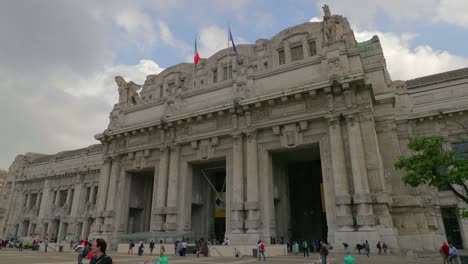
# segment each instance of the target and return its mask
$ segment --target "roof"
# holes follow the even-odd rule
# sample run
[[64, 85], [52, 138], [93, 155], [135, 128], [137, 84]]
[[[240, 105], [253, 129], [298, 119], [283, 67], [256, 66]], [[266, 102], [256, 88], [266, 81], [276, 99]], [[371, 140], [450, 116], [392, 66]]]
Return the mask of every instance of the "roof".
[[406, 85], [408, 88], [411, 87], [432, 83], [444, 81], [452, 79], [462, 78], [464, 77], [468, 77], [468, 68], [461, 68], [463, 69], [459, 69], [431, 75], [413, 79], [406, 81]]

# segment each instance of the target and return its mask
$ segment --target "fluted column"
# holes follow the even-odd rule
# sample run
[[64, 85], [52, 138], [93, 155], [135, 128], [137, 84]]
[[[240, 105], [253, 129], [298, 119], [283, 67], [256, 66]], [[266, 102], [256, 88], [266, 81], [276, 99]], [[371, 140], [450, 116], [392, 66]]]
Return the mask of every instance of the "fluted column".
[[353, 230], [353, 220], [351, 206], [351, 198], [348, 177], [346, 167], [345, 154], [340, 121], [339, 117], [333, 117], [328, 120], [329, 122], [330, 149], [331, 155], [333, 179], [334, 179], [335, 196], [336, 210], [337, 224], [341, 230]]
[[246, 177], [247, 181], [246, 190], [247, 200], [245, 203], [245, 210], [248, 210], [247, 214], [247, 219], [245, 225], [248, 233], [257, 233], [260, 225], [259, 215], [260, 217], [259, 206], [259, 186], [258, 163], [258, 156], [257, 135], [257, 131], [254, 131], [246, 133], [246, 150], [248, 154], [248, 158], [246, 160]]
[[111, 163], [112, 165], [111, 158], [107, 157], [102, 161], [104, 162], [102, 166], [101, 171], [98, 191], [97, 208], [96, 212], [98, 213], [97, 216], [97, 225], [98, 231], [100, 227], [104, 222], [104, 218], [103, 213], [105, 212], [107, 200], [108, 191], [110, 175], [111, 173]]
[[178, 191], [179, 177], [179, 169], [180, 153], [181, 145], [176, 145], [171, 147], [170, 158], [169, 176], [168, 183], [168, 190], [166, 216], [166, 230], [177, 230], [177, 202], [179, 195]]
[[166, 147], [160, 149], [160, 153], [159, 170], [157, 181], [157, 189], [153, 189], [153, 196], [156, 195], [156, 205], [152, 207], [154, 208], [152, 213], [154, 230], [158, 230], [160, 231], [164, 229], [163, 225], [165, 221], [165, 214], [164, 216], [165, 211], [167, 196], [167, 185], [169, 169], [169, 149]]
[[233, 181], [232, 195], [233, 193], [232, 202], [232, 219], [231, 224], [233, 233], [243, 233], [244, 225], [244, 192], [243, 157], [243, 135], [240, 133], [233, 135], [233, 156], [232, 163], [233, 171], [232, 173]]
[[362, 134], [359, 122], [360, 122], [358, 114], [352, 114], [347, 117], [347, 125], [349, 145], [354, 187], [355, 194], [354, 195], [354, 203], [357, 204], [356, 219], [358, 225], [360, 229], [366, 229], [375, 224], [375, 219], [373, 215], [372, 204], [372, 199], [370, 192], [364, 153]]

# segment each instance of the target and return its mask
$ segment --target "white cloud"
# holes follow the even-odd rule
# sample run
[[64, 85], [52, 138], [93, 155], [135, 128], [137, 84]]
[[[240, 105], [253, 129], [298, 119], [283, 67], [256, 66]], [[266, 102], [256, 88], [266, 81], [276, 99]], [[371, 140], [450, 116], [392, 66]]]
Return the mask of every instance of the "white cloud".
[[446, 1], [441, 1], [436, 9], [437, 13], [433, 21], [436, 22], [443, 22], [463, 27], [468, 28], [468, 18], [467, 14], [468, 6], [468, 1], [464, 0], [444, 0]]
[[155, 27], [153, 22], [149, 16], [143, 12], [137, 9], [120, 9], [113, 15], [116, 25], [124, 30], [128, 39], [138, 47], [142, 51], [155, 45], [157, 38]]
[[176, 41], [174, 37], [173, 36], [171, 31], [164, 21], [160, 20], [158, 22], [159, 32], [161, 36], [161, 39], [167, 44], [172, 47], [175, 47], [176, 45]]
[[311, 22], [322, 22], [323, 19], [319, 17], [313, 17], [308, 21]]
[[255, 24], [257, 28], [264, 29], [268, 29], [272, 28], [275, 22], [275, 19], [272, 13], [264, 12], [258, 12], [254, 14], [256, 21], [256, 23]]
[[[228, 44], [228, 34], [227, 29], [224, 29], [216, 25], [212, 25], [202, 29], [200, 32], [199, 41], [199, 52], [201, 57], [206, 58], [211, 56], [222, 49], [226, 49]], [[234, 31], [233, 33], [233, 37], [236, 45], [243, 43], [249, 43], [246, 39], [236, 36]]]
[[405, 80], [465, 67], [468, 65], [468, 58], [457, 56], [443, 50], [436, 50], [427, 45], [420, 45], [412, 49], [410, 43], [417, 35], [410, 33], [399, 34], [374, 31], [363, 31], [355, 30], [355, 37], [360, 42], [368, 40], [374, 35], [379, 36], [390, 75], [394, 80], [399, 79]]

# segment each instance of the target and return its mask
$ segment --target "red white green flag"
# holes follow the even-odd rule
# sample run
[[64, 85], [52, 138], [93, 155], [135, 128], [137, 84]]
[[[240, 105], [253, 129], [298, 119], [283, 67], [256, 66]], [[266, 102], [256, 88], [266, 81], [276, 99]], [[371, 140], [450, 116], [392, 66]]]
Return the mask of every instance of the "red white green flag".
[[194, 63], [195, 65], [199, 63], [198, 62], [200, 61], [200, 58], [197, 47], [197, 41], [195, 38], [195, 48]]

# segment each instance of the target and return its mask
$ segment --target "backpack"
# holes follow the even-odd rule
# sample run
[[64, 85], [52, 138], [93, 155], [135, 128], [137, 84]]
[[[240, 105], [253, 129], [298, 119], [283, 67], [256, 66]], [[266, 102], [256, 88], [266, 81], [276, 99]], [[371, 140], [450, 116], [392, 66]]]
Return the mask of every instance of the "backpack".
[[134, 242], [131, 242], [130, 245], [130, 247], [134, 247], [135, 246]]
[[307, 242], [303, 242], [302, 246], [303, 248], [307, 248], [308, 247]]
[[265, 250], [265, 246], [264, 243], [261, 243], [260, 246], [260, 250], [264, 251]]

